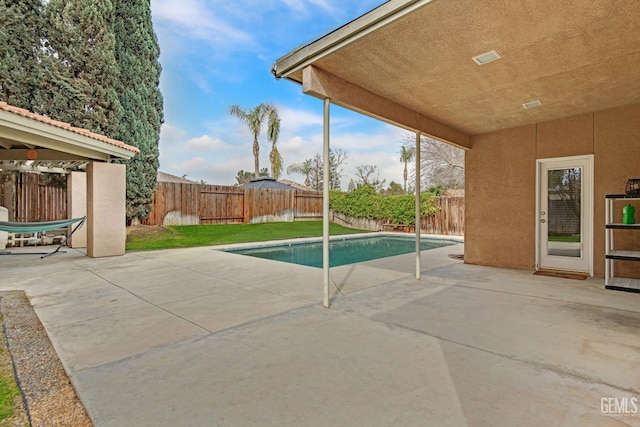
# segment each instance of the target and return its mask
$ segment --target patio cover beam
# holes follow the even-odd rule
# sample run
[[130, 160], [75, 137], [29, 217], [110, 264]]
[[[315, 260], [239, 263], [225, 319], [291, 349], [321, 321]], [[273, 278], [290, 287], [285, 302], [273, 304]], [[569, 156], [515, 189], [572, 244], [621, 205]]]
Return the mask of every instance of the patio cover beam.
[[342, 79], [326, 71], [311, 65], [303, 69], [303, 93], [322, 99], [330, 98], [332, 103], [357, 112], [398, 126], [415, 132], [419, 132], [452, 144], [464, 149], [471, 149], [471, 140], [469, 136], [451, 127], [432, 119], [404, 106]]
[[[36, 149], [37, 157], [38, 161], [62, 161], [83, 160], [87, 159], [84, 157], [67, 153], [62, 151], [50, 149]], [[28, 152], [31, 150], [25, 149], [9, 149], [5, 150], [0, 150], [0, 160], [12, 160], [19, 161], [34, 160], [28, 158]]]

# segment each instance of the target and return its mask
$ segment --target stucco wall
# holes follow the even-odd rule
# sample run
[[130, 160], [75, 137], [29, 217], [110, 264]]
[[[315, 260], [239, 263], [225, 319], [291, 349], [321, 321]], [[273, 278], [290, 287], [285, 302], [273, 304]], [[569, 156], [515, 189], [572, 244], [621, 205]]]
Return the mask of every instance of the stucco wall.
[[534, 244], [535, 174], [535, 145], [536, 127], [532, 125], [474, 137], [473, 148], [466, 153], [465, 202], [465, 262], [475, 264], [490, 265], [511, 268], [533, 268], [535, 260]]
[[[537, 159], [594, 154], [594, 274], [600, 277], [604, 275], [604, 195], [612, 193], [624, 193], [626, 179], [640, 176], [640, 104], [616, 109], [586, 114], [554, 121], [535, 124], [472, 137], [473, 148], [466, 155], [466, 210], [465, 261], [469, 263], [510, 268], [531, 269], [535, 268], [535, 171]], [[640, 236], [629, 235], [626, 240], [621, 237], [617, 243], [640, 246]], [[640, 265], [620, 265], [618, 272], [634, 275]], [[637, 219], [640, 223], [640, 203], [636, 203]]]
[[[594, 250], [595, 274], [599, 276], [604, 276], [604, 257], [605, 245], [604, 241], [605, 195], [614, 193], [619, 194], [625, 192], [626, 181], [630, 178], [640, 178], [640, 104], [635, 106], [604, 111], [595, 114], [594, 122], [595, 180], [596, 184], [594, 193], [595, 201], [594, 224], [595, 231]], [[629, 232], [615, 231], [616, 249], [640, 250], [640, 232]], [[640, 262], [616, 262], [616, 275], [627, 277], [640, 277]], [[615, 221], [621, 222], [622, 206], [626, 203], [617, 203], [615, 211]], [[640, 201], [631, 201], [636, 210], [636, 222], [640, 224]]]

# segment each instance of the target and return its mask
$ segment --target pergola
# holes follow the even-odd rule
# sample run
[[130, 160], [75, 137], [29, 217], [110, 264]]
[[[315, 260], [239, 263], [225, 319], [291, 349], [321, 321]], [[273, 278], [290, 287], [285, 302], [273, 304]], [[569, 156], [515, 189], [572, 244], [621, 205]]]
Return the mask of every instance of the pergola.
[[0, 101], [0, 170], [68, 173], [68, 213], [70, 217], [87, 216], [86, 237], [74, 235], [73, 247], [85, 246], [86, 239], [87, 255], [93, 257], [111, 256], [123, 254], [126, 237], [125, 208], [125, 165], [109, 162], [114, 159], [129, 159], [139, 152], [138, 148], [93, 132], [12, 106]]

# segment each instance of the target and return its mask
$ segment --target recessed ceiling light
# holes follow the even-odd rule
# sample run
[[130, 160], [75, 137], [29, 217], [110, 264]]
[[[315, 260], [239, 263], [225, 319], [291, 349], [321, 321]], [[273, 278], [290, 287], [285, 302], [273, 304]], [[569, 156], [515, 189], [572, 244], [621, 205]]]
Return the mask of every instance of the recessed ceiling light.
[[527, 109], [537, 107], [542, 105], [542, 103], [538, 100], [534, 101], [533, 101], [522, 104], [525, 109]]
[[473, 57], [471, 58], [479, 65], [483, 65], [501, 58], [502, 57], [497, 51], [493, 50]]

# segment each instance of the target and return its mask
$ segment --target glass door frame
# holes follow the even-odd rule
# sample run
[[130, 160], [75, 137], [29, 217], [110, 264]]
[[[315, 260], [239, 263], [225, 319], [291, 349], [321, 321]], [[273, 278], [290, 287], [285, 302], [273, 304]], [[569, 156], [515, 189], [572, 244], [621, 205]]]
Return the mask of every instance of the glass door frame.
[[[543, 269], [553, 269], [585, 272], [593, 277], [593, 211], [594, 207], [593, 196], [594, 185], [593, 174], [594, 155], [584, 155], [558, 158], [536, 159], [536, 200], [535, 231], [536, 235], [535, 266], [536, 270]], [[582, 168], [581, 195], [581, 229], [582, 257], [571, 259], [571, 257], [553, 256], [549, 255], [543, 256], [543, 250], [548, 246], [548, 236], [543, 236], [542, 220], [547, 221], [542, 211], [542, 197], [548, 197], [548, 189], [542, 188], [543, 176], [543, 171], [555, 168], [567, 168], [578, 167]], [[549, 263], [549, 259], [557, 258], [557, 262]]]

